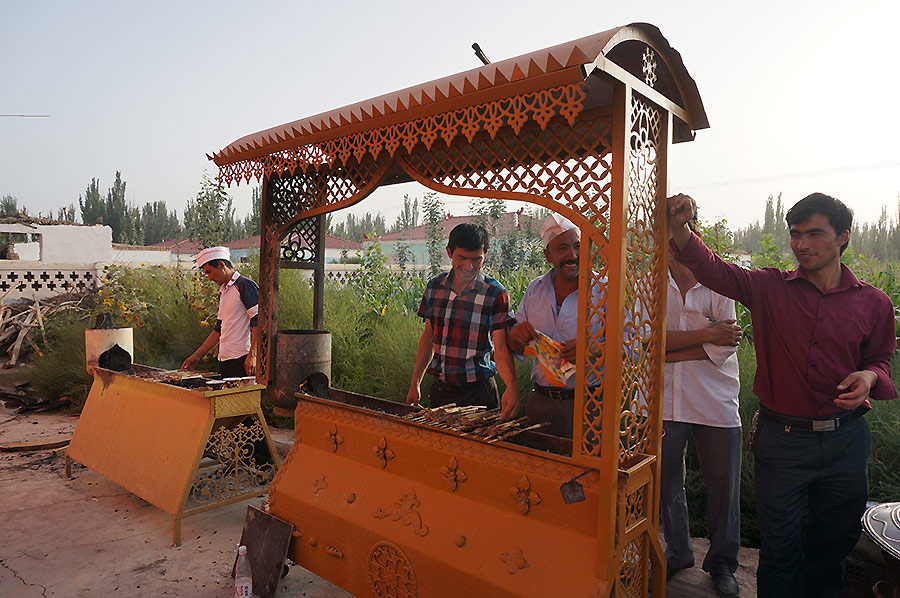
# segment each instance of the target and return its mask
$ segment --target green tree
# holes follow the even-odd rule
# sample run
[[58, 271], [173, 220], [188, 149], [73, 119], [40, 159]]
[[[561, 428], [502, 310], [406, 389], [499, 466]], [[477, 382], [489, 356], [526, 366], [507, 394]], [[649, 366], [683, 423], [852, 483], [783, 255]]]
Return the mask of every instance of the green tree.
[[16, 197], [10, 194], [6, 194], [0, 201], [0, 215], [5, 216], [13, 216], [19, 213]]
[[151, 245], [166, 240], [177, 238], [181, 228], [175, 211], [169, 212], [164, 201], [151, 202], [144, 204], [141, 213], [142, 244]]
[[768, 234], [762, 234], [762, 250], [752, 256], [751, 261], [752, 268], [758, 268], [773, 267], [781, 269], [788, 269], [792, 267], [792, 262], [788, 260], [778, 247], [772, 235]]
[[419, 213], [418, 201], [415, 197], [411, 199], [406, 193], [403, 198], [403, 208], [389, 232], [397, 232], [418, 226], [418, 211]]
[[62, 222], [69, 222], [73, 223], [77, 222], [77, 220], [74, 205], [70, 204], [69, 206], [60, 208], [57, 211], [56, 220]]
[[407, 267], [412, 261], [413, 255], [411, 250], [409, 244], [404, 241], [400, 241], [395, 246], [397, 258], [397, 263], [400, 270], [405, 273]]
[[706, 245], [721, 257], [725, 258], [731, 254], [734, 248], [734, 240], [733, 235], [727, 225], [727, 220], [721, 219], [710, 224], [700, 222], [698, 234]]
[[99, 179], [92, 178], [91, 182], [86, 189], [84, 196], [79, 195], [79, 205], [82, 217], [82, 223], [86, 225], [92, 225], [102, 221], [105, 215], [105, 205], [99, 191]]
[[444, 204], [436, 192], [429, 192], [423, 196], [423, 223], [426, 228], [427, 247], [429, 263], [429, 270], [432, 277], [440, 273], [443, 260], [443, 249], [446, 245], [444, 238]]
[[216, 179], [211, 179], [207, 172], [204, 172], [200, 191], [195, 199], [189, 200], [186, 206], [184, 228], [189, 237], [203, 246], [208, 247], [219, 245], [223, 240], [223, 212], [228, 198], [220, 182]]
[[134, 244], [139, 242], [140, 235], [139, 226], [139, 211], [128, 204], [126, 197], [126, 182], [122, 179], [120, 171], [116, 171], [115, 180], [112, 186], [108, 189], [106, 199], [104, 203], [103, 223], [109, 225], [112, 229], [112, 240], [116, 243]]
[[[244, 232], [246, 236], [261, 235], [261, 220], [262, 198], [262, 188], [258, 186], [252, 190], [251, 203], [251, 211], [246, 219], [244, 227]], [[327, 218], [331, 218], [331, 213]], [[325, 229], [328, 230], [328, 225]]]

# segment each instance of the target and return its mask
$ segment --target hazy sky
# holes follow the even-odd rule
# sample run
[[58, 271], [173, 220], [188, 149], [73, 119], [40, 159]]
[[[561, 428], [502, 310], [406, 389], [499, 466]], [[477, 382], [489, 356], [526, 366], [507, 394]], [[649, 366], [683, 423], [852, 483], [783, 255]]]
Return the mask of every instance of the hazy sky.
[[[104, 194], [119, 169], [127, 183], [127, 197], [137, 205], [162, 199], [181, 216], [186, 200], [197, 194], [204, 169], [216, 170], [204, 156], [247, 134], [480, 65], [469, 46], [475, 41], [496, 61], [639, 20], [656, 25], [680, 53], [702, 96], [711, 126], [693, 142], [674, 146], [670, 158], [670, 190], [690, 192], [700, 202], [703, 218], [724, 217], [737, 227], [761, 218], [767, 195], [782, 192], [787, 207], [811, 191], [827, 192], [847, 202], [864, 222], [876, 220], [884, 204], [896, 219], [900, 181], [900, 120], [896, 113], [900, 92], [897, 71], [900, 2], [867, 0], [853, 2], [776, 0], [741, 3], [722, 1], [468, 1], [225, 1], [133, 2], [0, 0], [0, 114], [50, 114], [50, 118], [0, 117], [0, 195], [12, 194], [35, 215], [75, 203], [95, 176]], [[403, 193], [422, 196], [421, 186], [387, 187], [351, 209], [356, 213], [381, 211], [392, 222]], [[230, 188], [239, 216], [249, 212], [250, 184]], [[468, 199], [447, 197], [445, 202], [452, 213], [467, 213]]]

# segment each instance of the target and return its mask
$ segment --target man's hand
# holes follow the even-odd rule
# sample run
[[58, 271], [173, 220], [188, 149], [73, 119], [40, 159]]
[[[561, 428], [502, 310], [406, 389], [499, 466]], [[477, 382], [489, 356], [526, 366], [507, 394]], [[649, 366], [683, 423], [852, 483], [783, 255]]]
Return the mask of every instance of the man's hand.
[[517, 389], [507, 388], [504, 392], [501, 399], [501, 421], [507, 421], [515, 418], [519, 410], [519, 396]]
[[411, 385], [411, 386], [405, 401], [407, 405], [419, 406], [420, 400], [420, 386], [416, 384]]
[[193, 369], [196, 364], [198, 363], [200, 358], [194, 355], [191, 355], [183, 361], [182, 366], [181, 364], [181, 369], [189, 370]]
[[576, 355], [576, 339], [571, 339], [562, 343], [561, 357], [566, 361], [570, 363], [575, 363]]
[[507, 343], [510, 349], [515, 353], [522, 354], [528, 343], [537, 338], [537, 333], [531, 323], [524, 321], [514, 325], [507, 333]]
[[854, 409], [861, 405], [868, 397], [871, 390], [877, 382], [877, 374], [870, 370], [863, 370], [850, 373], [837, 387], [838, 391], [848, 391], [841, 394], [834, 400], [834, 404], [841, 408], [849, 411]]
[[257, 359], [255, 351], [251, 350], [248, 354], [245, 359], [244, 367], [245, 371], [248, 376], [252, 376], [256, 374], [257, 370]]
[[736, 325], [736, 320], [731, 319], [713, 323], [708, 326], [707, 330], [710, 335], [709, 343], [719, 346], [729, 346], [734, 347], [738, 346], [742, 337], [742, 332], [740, 327]]
[[696, 209], [696, 205], [694, 201], [690, 196], [682, 194], [676, 194], [667, 199], [668, 216], [670, 232], [674, 238], [677, 245], [681, 250], [685, 246], [690, 238], [691, 233], [687, 224], [694, 216]]

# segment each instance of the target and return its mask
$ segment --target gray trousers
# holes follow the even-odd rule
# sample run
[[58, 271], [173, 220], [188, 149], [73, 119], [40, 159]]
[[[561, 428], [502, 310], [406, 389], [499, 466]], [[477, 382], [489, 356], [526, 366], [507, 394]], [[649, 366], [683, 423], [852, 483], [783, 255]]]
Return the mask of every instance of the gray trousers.
[[689, 435], [693, 434], [707, 493], [707, 524], [709, 533], [710, 547], [702, 566], [703, 570], [709, 572], [715, 563], [726, 563], [733, 573], [737, 568], [737, 558], [740, 545], [740, 484], [742, 431], [740, 427], [722, 428], [679, 422], [663, 421], [660, 498], [664, 535], [667, 546], [665, 552], [669, 568], [682, 568], [694, 563], [693, 547], [690, 540], [688, 511], [684, 486], [685, 474], [685, 453]]

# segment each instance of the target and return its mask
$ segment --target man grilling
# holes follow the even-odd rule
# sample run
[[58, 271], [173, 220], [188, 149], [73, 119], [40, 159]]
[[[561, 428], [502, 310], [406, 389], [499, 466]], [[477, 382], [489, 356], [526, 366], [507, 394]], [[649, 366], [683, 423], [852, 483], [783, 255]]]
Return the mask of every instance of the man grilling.
[[182, 369], [191, 369], [211, 350], [218, 345], [219, 372], [224, 377], [241, 377], [255, 374], [258, 339], [257, 319], [259, 290], [255, 282], [235, 271], [230, 260], [230, 253], [227, 247], [219, 246], [203, 250], [195, 256], [194, 261], [209, 279], [219, 285], [219, 306], [215, 328], [199, 348], [183, 362]]

